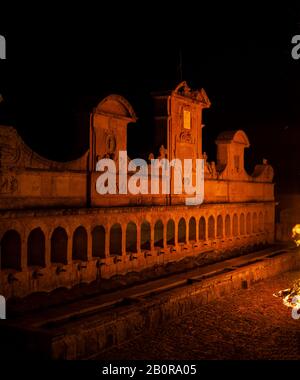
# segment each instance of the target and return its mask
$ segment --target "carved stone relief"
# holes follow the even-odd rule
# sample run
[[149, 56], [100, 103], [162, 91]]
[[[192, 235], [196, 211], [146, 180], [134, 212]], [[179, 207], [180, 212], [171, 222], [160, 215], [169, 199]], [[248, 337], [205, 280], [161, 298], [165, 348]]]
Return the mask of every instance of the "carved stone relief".
[[18, 189], [18, 181], [14, 176], [8, 175], [6, 176], [0, 176], [0, 194], [11, 194], [15, 193]]

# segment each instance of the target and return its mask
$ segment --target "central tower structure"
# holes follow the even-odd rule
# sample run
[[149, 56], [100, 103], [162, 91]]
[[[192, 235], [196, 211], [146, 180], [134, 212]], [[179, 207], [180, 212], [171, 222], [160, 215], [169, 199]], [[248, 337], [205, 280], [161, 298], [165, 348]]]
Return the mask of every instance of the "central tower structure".
[[193, 160], [197, 158], [202, 158], [202, 109], [209, 108], [211, 104], [206, 94], [204, 89], [198, 90], [192, 90], [185, 82], [181, 82], [174, 90], [163, 93], [152, 94], [154, 98], [155, 118], [155, 143], [157, 149], [161, 143], [167, 148], [168, 158], [171, 160], [175, 158], [182, 159], [192, 158]]

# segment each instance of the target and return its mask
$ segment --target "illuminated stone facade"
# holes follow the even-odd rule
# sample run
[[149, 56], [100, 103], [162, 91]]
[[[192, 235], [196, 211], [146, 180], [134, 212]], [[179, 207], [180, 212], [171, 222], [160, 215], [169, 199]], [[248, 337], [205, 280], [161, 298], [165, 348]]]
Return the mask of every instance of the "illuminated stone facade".
[[83, 282], [89, 282], [151, 267], [155, 265], [179, 260], [189, 255], [196, 255], [209, 249], [224, 250], [274, 242], [274, 198], [273, 169], [266, 161], [256, 166], [253, 175], [247, 174], [244, 168], [244, 149], [250, 146], [248, 139], [243, 130], [222, 132], [217, 139], [217, 162], [208, 162], [206, 154], [202, 152], [202, 109], [210, 107], [210, 102], [204, 90], [193, 91], [184, 82], [168, 93], [154, 94], [155, 116], [154, 134], [156, 143], [162, 147], [158, 157], [175, 158], [203, 158], [205, 162], [205, 190], [204, 203], [198, 206], [185, 206], [186, 194], [150, 195], [98, 195], [95, 184], [99, 174], [95, 169], [98, 160], [105, 157], [117, 160], [119, 151], [127, 148], [127, 125], [137, 119], [132, 107], [123, 97], [116, 95], [109, 96], [99, 103], [90, 115], [90, 148], [80, 159], [65, 164], [44, 159], [27, 147], [13, 127], [0, 126], [0, 228], [1, 250], [0, 293], [6, 296], [23, 296], [38, 291], [50, 291], [59, 287], [71, 287]]

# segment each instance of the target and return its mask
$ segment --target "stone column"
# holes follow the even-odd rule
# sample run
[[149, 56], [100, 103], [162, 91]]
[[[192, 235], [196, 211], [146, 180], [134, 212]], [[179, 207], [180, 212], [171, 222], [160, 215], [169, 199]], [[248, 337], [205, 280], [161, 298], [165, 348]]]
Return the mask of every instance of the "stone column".
[[178, 224], [176, 220], [173, 222], [175, 223], [174, 232], [174, 243], [175, 247], [178, 247]]
[[110, 226], [106, 226], [105, 231], [105, 256], [107, 259], [110, 255]]
[[21, 241], [21, 271], [26, 271], [27, 269], [27, 240], [28, 236], [26, 235]]
[[189, 220], [186, 219], [186, 243], [189, 243]]
[[226, 235], [225, 232], [225, 220], [226, 214], [224, 218], [224, 215], [222, 215], [222, 219], [223, 223], [222, 228], [222, 240], [225, 240]]
[[155, 225], [151, 226], [151, 235], [150, 248], [153, 253], [154, 249], [154, 226]]
[[50, 234], [48, 233], [46, 234], [45, 235], [45, 266], [46, 268], [50, 266], [51, 264], [51, 243]]
[[67, 249], [67, 264], [71, 264], [72, 262], [72, 250], [73, 244], [72, 233], [70, 236], [68, 233]]
[[141, 252], [141, 227], [138, 223], [137, 225], [137, 253], [140, 254]]
[[126, 226], [124, 229], [122, 224], [122, 256], [125, 257], [126, 257]]
[[89, 230], [88, 232], [87, 230], [87, 261], [91, 261], [93, 257], [92, 256], [92, 235]]
[[208, 240], [208, 227], [209, 229], [208, 222], [208, 218], [204, 217], [205, 219], [205, 242], [209, 241]]
[[166, 249], [167, 247], [167, 225], [165, 224], [163, 224], [163, 248]]

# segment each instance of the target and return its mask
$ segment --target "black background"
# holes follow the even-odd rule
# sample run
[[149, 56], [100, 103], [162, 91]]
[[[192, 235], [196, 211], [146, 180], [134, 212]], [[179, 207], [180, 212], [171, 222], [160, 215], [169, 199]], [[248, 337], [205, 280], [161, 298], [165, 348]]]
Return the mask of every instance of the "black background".
[[[151, 105], [150, 92], [165, 89], [172, 89], [182, 78], [193, 88], [204, 87], [212, 103], [211, 109], [204, 111], [204, 149], [211, 160], [215, 159], [215, 148], [214, 141], [219, 132], [224, 130], [243, 129], [249, 137], [251, 145], [246, 154], [247, 170], [251, 173], [255, 164], [267, 158], [275, 168], [277, 187], [282, 191], [300, 191], [300, 151], [298, 147], [300, 140], [300, 61], [293, 60], [291, 56], [293, 34], [300, 34], [300, 7], [290, 1], [280, 4], [260, 2], [223, 3], [194, 1], [170, 2], [106, 2], [50, 4], [42, 3], [11, 4], [10, 9], [0, 9], [0, 34], [5, 35], [7, 47], [7, 59], [0, 61], [0, 92], [5, 100], [0, 105], [0, 123], [15, 126], [20, 134], [31, 148], [50, 159], [66, 160], [78, 157], [88, 148], [88, 113], [105, 96], [111, 93], [121, 94], [131, 102], [139, 118], [137, 125], [130, 132], [129, 148], [138, 152], [151, 147]], [[182, 69], [180, 69], [180, 54], [182, 58]]]

